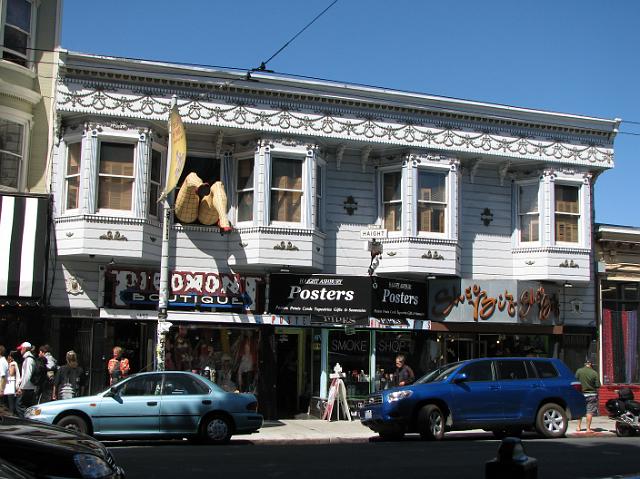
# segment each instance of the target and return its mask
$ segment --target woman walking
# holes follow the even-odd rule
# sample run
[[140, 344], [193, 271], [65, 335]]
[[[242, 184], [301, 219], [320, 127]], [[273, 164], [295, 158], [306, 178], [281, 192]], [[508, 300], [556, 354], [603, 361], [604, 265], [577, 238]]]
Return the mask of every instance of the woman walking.
[[84, 369], [78, 365], [77, 354], [72, 349], [66, 353], [66, 364], [58, 369], [55, 377], [52, 400], [63, 399], [69, 399], [80, 395], [81, 385], [84, 375]]
[[17, 362], [21, 355], [16, 351], [11, 351], [7, 357], [9, 368], [9, 372], [4, 392], [4, 395], [7, 401], [7, 406], [11, 415], [17, 415], [16, 402], [16, 391], [21, 379], [20, 372], [20, 368]]

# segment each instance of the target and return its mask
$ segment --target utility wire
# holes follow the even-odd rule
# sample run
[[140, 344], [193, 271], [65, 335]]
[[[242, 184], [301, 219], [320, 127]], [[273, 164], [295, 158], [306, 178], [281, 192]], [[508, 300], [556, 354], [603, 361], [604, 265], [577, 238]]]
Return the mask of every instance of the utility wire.
[[276, 56], [283, 50], [294, 40], [325, 13], [339, 0], [335, 0], [329, 5], [321, 12], [310, 22], [303, 28], [297, 33], [278, 50], [268, 59], [262, 62], [258, 68], [254, 69], [254, 71], [266, 71], [266, 65]]

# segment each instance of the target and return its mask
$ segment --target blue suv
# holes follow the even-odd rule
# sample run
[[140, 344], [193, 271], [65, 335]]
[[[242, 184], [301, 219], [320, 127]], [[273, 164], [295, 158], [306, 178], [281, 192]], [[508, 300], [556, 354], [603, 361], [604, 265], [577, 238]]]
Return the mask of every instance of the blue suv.
[[481, 429], [493, 432], [496, 437], [521, 434], [523, 430], [535, 430], [544, 437], [553, 438], [563, 437], [567, 429], [569, 419], [584, 416], [586, 411], [585, 401], [580, 384], [565, 364], [558, 359], [525, 357], [527, 358], [482, 358], [448, 364], [429, 373], [410, 385], [377, 392], [369, 396], [359, 412], [361, 422], [385, 439], [399, 439], [406, 433], [418, 431], [423, 439], [442, 440], [446, 431]]

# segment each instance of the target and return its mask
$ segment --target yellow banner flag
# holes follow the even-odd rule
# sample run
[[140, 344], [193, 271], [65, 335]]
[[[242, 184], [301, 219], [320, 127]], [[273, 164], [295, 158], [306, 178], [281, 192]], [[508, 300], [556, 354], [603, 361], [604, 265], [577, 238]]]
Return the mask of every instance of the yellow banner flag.
[[186, 134], [183, 123], [180, 116], [177, 105], [174, 105], [170, 112], [169, 120], [170, 140], [170, 150], [169, 169], [167, 175], [167, 182], [164, 190], [158, 201], [163, 201], [173, 190], [176, 187], [182, 173], [186, 159]]

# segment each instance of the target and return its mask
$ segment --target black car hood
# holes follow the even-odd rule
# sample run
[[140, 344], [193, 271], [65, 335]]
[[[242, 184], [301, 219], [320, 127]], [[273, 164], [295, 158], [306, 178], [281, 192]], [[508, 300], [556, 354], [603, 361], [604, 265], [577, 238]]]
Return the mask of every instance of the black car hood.
[[71, 454], [78, 453], [88, 453], [103, 457], [107, 455], [106, 449], [102, 444], [91, 437], [77, 432], [35, 421], [9, 416], [0, 416], [0, 457], [11, 460], [2, 454], [3, 444], [9, 442], [14, 445], [21, 443], [40, 448], [57, 448]]

